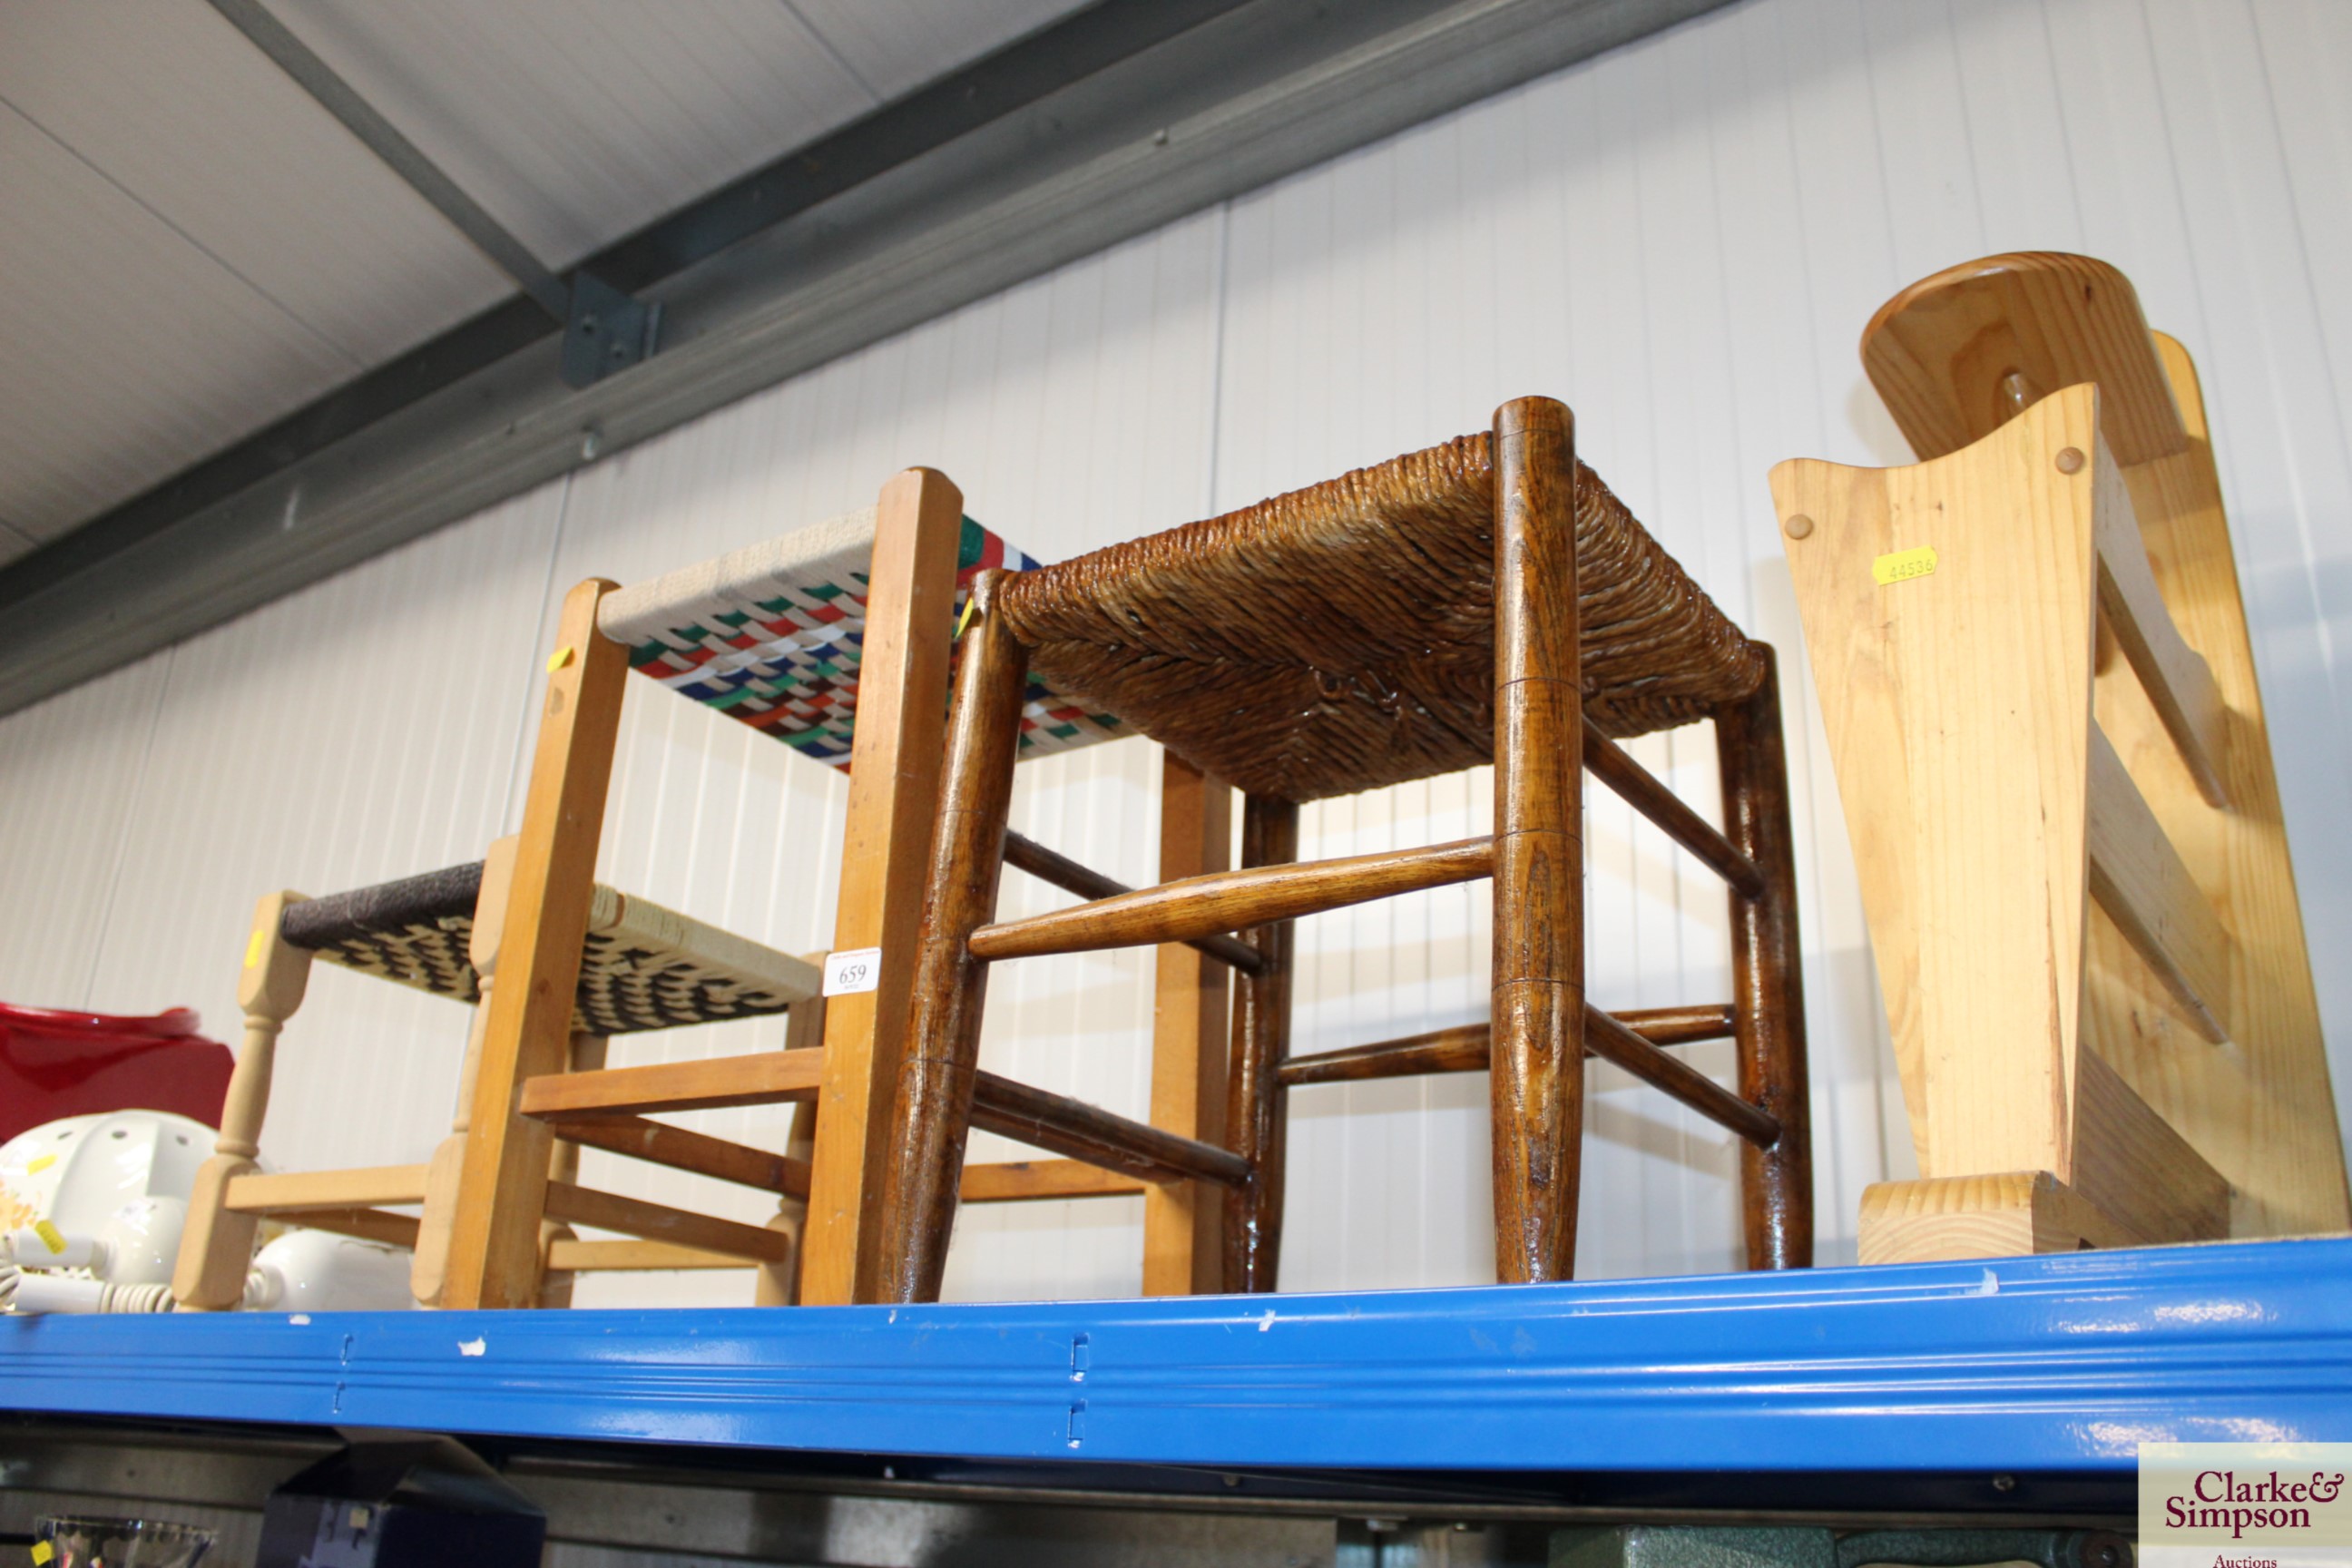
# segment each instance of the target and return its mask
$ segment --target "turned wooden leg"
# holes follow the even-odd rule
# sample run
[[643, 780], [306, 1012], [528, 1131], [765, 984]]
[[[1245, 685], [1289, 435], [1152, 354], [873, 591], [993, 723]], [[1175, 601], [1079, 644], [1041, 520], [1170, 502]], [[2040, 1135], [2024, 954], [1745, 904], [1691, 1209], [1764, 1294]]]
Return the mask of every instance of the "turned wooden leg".
[[1506, 1283], [1568, 1279], [1573, 1270], [1584, 1079], [1580, 805], [1582, 721], [1574, 529], [1574, 453], [1570, 415], [1557, 402], [1529, 397], [1506, 405], [1496, 415], [1493, 435], [1496, 502], [1496, 698], [1491, 1084], [1494, 1194], [1498, 1278]]
[[1000, 877], [1028, 653], [992, 609], [993, 573], [975, 585], [975, 610], [958, 671], [946, 768], [915, 976], [912, 1021], [900, 1069], [882, 1205], [884, 1219], [878, 1300], [895, 1302], [934, 1301], [940, 1287], [960, 1190], [971, 1106], [988, 964], [969, 953], [970, 934], [992, 918]]
[[[1286, 1093], [1278, 1080], [1279, 1068], [1287, 1056], [1295, 922], [1284, 921], [1255, 928], [1247, 935], [1264, 961], [1259, 973], [1239, 975], [1234, 1013], [1234, 1052], [1225, 1119], [1230, 1147], [1252, 1165], [1248, 1183], [1227, 1189], [1224, 1208], [1223, 1286], [1227, 1292], [1271, 1292], [1277, 1282], [1286, 1170]], [[1251, 794], [1244, 800], [1242, 853], [1244, 867], [1287, 864], [1297, 859], [1297, 806], [1293, 803]]]
[[304, 997], [312, 955], [287, 944], [279, 935], [285, 909], [303, 896], [284, 891], [264, 897], [257, 904], [238, 989], [245, 1017], [243, 1039], [226, 1093], [214, 1153], [201, 1165], [192, 1189], [187, 1220], [174, 1269], [172, 1292], [182, 1310], [228, 1310], [239, 1305], [251, 1263], [260, 1216], [230, 1212], [226, 1206], [229, 1182], [254, 1172], [271, 1085], [276, 1038]]
[[1717, 741], [1727, 838], [1763, 870], [1767, 888], [1759, 899], [1729, 894], [1738, 1088], [1741, 1097], [1770, 1112], [1780, 1122], [1780, 1136], [1769, 1149], [1741, 1142], [1741, 1180], [1748, 1267], [1756, 1269], [1809, 1267], [1814, 1252], [1806, 1035], [1790, 808], [1776, 668], [1766, 647], [1767, 677], [1753, 696], [1717, 714]]

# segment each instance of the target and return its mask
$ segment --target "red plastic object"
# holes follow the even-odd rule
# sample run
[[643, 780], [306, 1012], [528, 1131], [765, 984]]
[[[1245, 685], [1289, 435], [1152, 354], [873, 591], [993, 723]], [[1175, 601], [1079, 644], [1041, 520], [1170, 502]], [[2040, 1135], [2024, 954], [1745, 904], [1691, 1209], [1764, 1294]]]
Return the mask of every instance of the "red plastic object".
[[201, 1020], [193, 1010], [179, 1008], [149, 1017], [127, 1017], [0, 1005], [0, 1143], [34, 1126], [66, 1116], [135, 1109], [175, 1112], [217, 1127], [234, 1058], [228, 1048], [196, 1033]]

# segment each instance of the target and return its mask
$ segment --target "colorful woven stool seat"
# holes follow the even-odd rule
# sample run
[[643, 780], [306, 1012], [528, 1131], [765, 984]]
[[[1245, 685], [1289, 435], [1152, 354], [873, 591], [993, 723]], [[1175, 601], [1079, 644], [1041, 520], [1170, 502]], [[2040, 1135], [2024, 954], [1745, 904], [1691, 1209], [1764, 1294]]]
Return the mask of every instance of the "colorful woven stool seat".
[[[821, 761], [845, 767], [850, 762], [877, 511], [869, 508], [613, 593], [600, 607], [599, 630], [629, 647], [631, 667], [679, 694], [716, 709]], [[1024, 758], [1106, 740], [1120, 732], [1117, 719], [1071, 700], [1041, 679], [1026, 692], [1020, 746]], [[974, 576], [993, 566], [1030, 571], [1039, 564], [970, 518], [962, 521], [954, 608], [961, 616]]]
[[[604, 1037], [782, 1013], [820, 988], [814, 965], [599, 883], [594, 889], [576, 996], [575, 1031]], [[479, 978], [469, 954], [485, 865], [478, 861], [382, 885], [289, 905], [279, 932], [288, 944], [331, 963], [469, 1004], [480, 1000]]]
[[[1487, 434], [1417, 452], [1228, 514], [1004, 579], [996, 605], [1030, 653], [1031, 679], [1121, 717], [1200, 768], [1252, 793], [1300, 803], [1429, 777], [1492, 761], [1495, 716], [1494, 476]], [[1757, 690], [1766, 661], [1587, 467], [1577, 465], [1575, 537], [1586, 710], [1605, 735], [1619, 739], [1689, 723]]]

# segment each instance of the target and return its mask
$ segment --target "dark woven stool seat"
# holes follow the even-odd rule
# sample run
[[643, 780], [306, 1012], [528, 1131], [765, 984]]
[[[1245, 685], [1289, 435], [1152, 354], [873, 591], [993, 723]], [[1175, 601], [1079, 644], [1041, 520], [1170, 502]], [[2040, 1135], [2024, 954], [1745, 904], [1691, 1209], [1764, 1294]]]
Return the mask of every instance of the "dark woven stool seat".
[[[1494, 724], [1494, 479], [1488, 434], [1414, 453], [1219, 517], [1006, 578], [996, 605], [1044, 679], [1249, 793], [1302, 803], [1437, 775], [1492, 761]], [[1593, 471], [1578, 463], [1575, 514], [1586, 711], [1605, 734], [1620, 739], [1692, 722], [1753, 693], [1764, 679], [1766, 659], [1645, 531]]]
[[[782, 1013], [814, 988], [814, 971], [804, 963], [598, 883], [594, 892], [575, 1000], [575, 1030], [604, 1037]], [[279, 930], [287, 943], [332, 963], [471, 1004], [480, 999], [479, 977], [468, 954], [485, 866], [474, 863], [289, 905]]]
[[479, 978], [467, 954], [485, 864], [476, 862], [289, 905], [279, 931], [286, 943], [339, 965], [471, 1004], [479, 1000]]

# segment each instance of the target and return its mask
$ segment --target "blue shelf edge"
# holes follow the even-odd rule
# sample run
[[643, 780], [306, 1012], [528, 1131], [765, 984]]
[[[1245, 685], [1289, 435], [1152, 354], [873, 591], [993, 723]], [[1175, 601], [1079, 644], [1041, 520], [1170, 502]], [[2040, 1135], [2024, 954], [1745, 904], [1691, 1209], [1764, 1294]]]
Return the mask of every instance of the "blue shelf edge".
[[0, 1319], [0, 1405], [26, 1412], [176, 1420], [436, 1429], [473, 1436], [1037, 1461], [1466, 1471], [2128, 1471], [2140, 1441], [2352, 1440], [2352, 1239], [2326, 1239], [1787, 1273], [1328, 1295], [916, 1307]]

